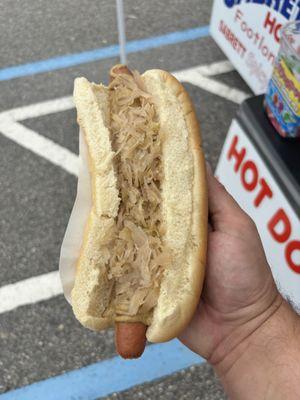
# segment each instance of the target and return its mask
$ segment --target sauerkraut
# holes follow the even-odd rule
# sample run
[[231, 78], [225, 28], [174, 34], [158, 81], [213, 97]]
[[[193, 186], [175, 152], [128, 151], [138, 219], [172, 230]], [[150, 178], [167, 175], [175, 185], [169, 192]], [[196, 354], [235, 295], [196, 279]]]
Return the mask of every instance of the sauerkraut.
[[114, 162], [121, 202], [116, 220], [116, 233], [110, 249], [111, 255], [107, 271], [107, 278], [113, 281], [113, 293], [116, 315], [133, 317], [151, 312], [156, 304], [159, 292], [160, 282], [168, 257], [162, 241], [163, 228], [161, 210], [161, 183], [163, 175], [161, 159], [162, 153], [162, 145], [159, 133], [159, 124], [152, 98], [145, 90], [142, 79], [138, 73], [134, 71], [133, 75], [123, 74], [116, 75], [109, 87], [111, 118], [110, 130], [113, 149], [115, 153]]

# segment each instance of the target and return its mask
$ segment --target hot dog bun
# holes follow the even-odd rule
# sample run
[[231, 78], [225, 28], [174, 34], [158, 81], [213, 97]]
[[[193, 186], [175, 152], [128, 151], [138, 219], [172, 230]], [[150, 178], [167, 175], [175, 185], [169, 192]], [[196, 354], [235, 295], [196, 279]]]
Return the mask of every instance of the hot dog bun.
[[[122, 322], [142, 322], [148, 326], [146, 333], [147, 339], [151, 342], [163, 342], [176, 337], [190, 321], [198, 303], [203, 283], [205, 266], [207, 233], [207, 199], [205, 166], [201, 143], [199, 128], [193, 105], [183, 86], [168, 72], [160, 70], [149, 70], [142, 75], [143, 86], [152, 97], [159, 123], [159, 134], [162, 139], [161, 149], [162, 153], [161, 160], [163, 175], [160, 188], [161, 194], [161, 212], [164, 228], [162, 240], [168, 251], [170, 258], [163, 271], [157, 301], [153, 311], [138, 316], [118, 315], [117, 320]], [[76, 78], [74, 89], [74, 99], [77, 110], [78, 120], [87, 144], [89, 156], [89, 167], [92, 183], [92, 191], [93, 205], [86, 226], [80, 256], [78, 260], [74, 287], [72, 291], [72, 306], [76, 317], [85, 327], [98, 331], [114, 325], [116, 320], [116, 314], [112, 297], [113, 291], [106, 276], [105, 264], [110, 258], [109, 247], [120, 205], [120, 198], [114, 161], [115, 154], [111, 141], [109, 90], [106, 86], [90, 83], [84, 78]]]

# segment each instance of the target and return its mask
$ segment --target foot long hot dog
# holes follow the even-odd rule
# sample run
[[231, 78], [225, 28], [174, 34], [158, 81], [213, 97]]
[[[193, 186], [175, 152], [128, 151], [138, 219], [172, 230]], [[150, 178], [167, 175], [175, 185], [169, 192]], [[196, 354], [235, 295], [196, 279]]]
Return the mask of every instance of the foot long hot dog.
[[[124, 358], [136, 358], [140, 356], [143, 352], [146, 344], [146, 334], [147, 326], [142, 322], [138, 321], [124, 322], [120, 322], [116, 321], [115, 326], [115, 341], [117, 352]], [[117, 75], [123, 74], [133, 76], [132, 72], [131, 72], [127, 66], [123, 65], [116, 65], [110, 72], [110, 82], [112, 87]]]
[[108, 87], [88, 82], [85, 78], [76, 78], [74, 88], [74, 97], [79, 123], [87, 145], [89, 157], [89, 168], [92, 184], [92, 204], [77, 265], [75, 283], [72, 292], [72, 304], [75, 315], [84, 326], [97, 331], [115, 325], [116, 350], [125, 358], [135, 358], [142, 354], [147, 339], [152, 342], [162, 342], [177, 336], [190, 320], [196, 308], [203, 284], [207, 229], [207, 207], [205, 169], [198, 124], [192, 103], [182, 85], [166, 71], [150, 70], [141, 75], [123, 65], [117, 65], [110, 71], [110, 83]]

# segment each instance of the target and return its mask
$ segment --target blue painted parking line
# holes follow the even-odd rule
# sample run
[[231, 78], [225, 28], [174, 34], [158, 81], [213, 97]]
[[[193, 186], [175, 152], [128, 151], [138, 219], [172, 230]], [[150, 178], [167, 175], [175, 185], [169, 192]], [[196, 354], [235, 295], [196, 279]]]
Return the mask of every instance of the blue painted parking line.
[[[47, 59], [19, 65], [7, 67], [0, 70], [0, 81], [3, 81], [12, 79], [61, 69], [77, 65], [114, 57], [119, 55], [119, 45], [112, 45], [106, 47], [94, 49], [87, 51], [55, 57]], [[201, 38], [209, 35], [209, 26], [203, 26], [190, 29], [168, 33], [160, 36], [156, 36], [127, 42], [126, 48], [127, 54], [144, 51], [162, 46], [174, 44]]]
[[114, 392], [122, 391], [134, 386], [160, 378], [193, 365], [202, 363], [204, 360], [186, 348], [177, 339], [167, 343], [148, 346], [141, 358], [137, 360], [127, 361], [117, 357], [90, 365], [40, 382], [0, 395], [0, 400], [90, 400], [94, 400], [100, 397], [106, 396]]

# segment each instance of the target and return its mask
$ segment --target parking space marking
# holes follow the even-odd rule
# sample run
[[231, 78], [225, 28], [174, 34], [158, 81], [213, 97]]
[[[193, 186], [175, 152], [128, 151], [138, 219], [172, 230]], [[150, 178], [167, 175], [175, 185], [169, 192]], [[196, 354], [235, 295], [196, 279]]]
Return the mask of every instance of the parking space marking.
[[[47, 59], [19, 65], [7, 67], [0, 70], [0, 81], [3, 81], [12, 79], [66, 68], [77, 65], [93, 62], [99, 60], [106, 59], [119, 56], [119, 45], [111, 45], [106, 47], [94, 49], [78, 53], [54, 57]], [[128, 41], [126, 45], [126, 50], [127, 54], [139, 52], [163, 46], [175, 44], [202, 38], [209, 35], [209, 25], [179, 31], [171, 32], [163, 35]]]
[[10, 118], [16, 121], [21, 121], [27, 119], [39, 117], [50, 114], [69, 110], [74, 108], [74, 103], [71, 95], [65, 97], [57, 98], [55, 99], [19, 107], [4, 111], [0, 113], [0, 119]]
[[197, 73], [198, 74], [206, 76], [210, 76], [217, 75], [230, 72], [235, 70], [234, 66], [233, 66], [229, 60], [224, 60], [220, 61], [214, 62], [213, 63], [189, 68], [178, 71], [173, 72], [174, 75], [180, 80], [184, 80], [186, 75], [189, 75], [190, 72], [192, 72], [196, 71]]
[[234, 69], [233, 65], [229, 61], [225, 60], [206, 65], [200, 66], [179, 71], [173, 73], [178, 80], [192, 84], [211, 93], [219, 96], [236, 103], [239, 104], [249, 96], [249, 94], [237, 89], [211, 78], [211, 76], [219, 75], [225, 73], [233, 71]]
[[0, 131], [4, 136], [47, 160], [63, 169], [73, 175], [77, 175], [78, 171], [79, 161], [78, 156], [66, 148], [61, 146], [49, 139], [28, 128], [23, 125], [8, 118], [0, 120]]
[[97, 398], [106, 396], [114, 392], [122, 391], [143, 383], [152, 381], [174, 373], [189, 366], [203, 363], [205, 360], [189, 350], [177, 340], [173, 340], [169, 342], [147, 346], [141, 358], [134, 360], [125, 360], [117, 357], [99, 362], [77, 370], [71, 371], [61, 375], [47, 379], [0, 395], [0, 400], [31, 400], [35, 399], [52, 400], [93, 400]]
[[250, 95], [238, 89], [234, 88], [210, 78], [208, 78], [202, 75], [193, 73], [188, 77], [185, 81], [207, 91], [220, 97], [222, 97], [235, 103], [239, 104]]
[[[71, 95], [60, 98], [12, 109], [0, 113], [0, 133], [27, 149], [31, 151], [63, 169], [73, 175], [77, 175], [79, 160], [77, 155], [66, 148], [32, 130], [26, 127], [19, 122], [30, 118], [34, 118], [72, 109], [74, 106]], [[51, 286], [47, 283], [49, 274], [46, 274], [23, 280], [11, 285], [0, 287], [0, 313], [11, 310], [21, 305], [26, 305], [38, 302], [62, 294], [62, 290], [59, 280], [58, 272], [49, 273], [52, 280]], [[181, 81], [190, 83], [214, 94], [236, 103], [243, 101], [249, 94], [212, 79], [211, 76], [227, 73], [235, 69], [229, 61], [224, 60], [207, 65], [202, 65], [172, 73]]]
[[3, 313], [8, 312], [20, 306], [31, 304], [44, 300], [47, 300], [62, 293], [62, 288], [58, 271], [55, 271], [41, 275], [33, 277], [4, 286], [0, 288], [0, 314]]

